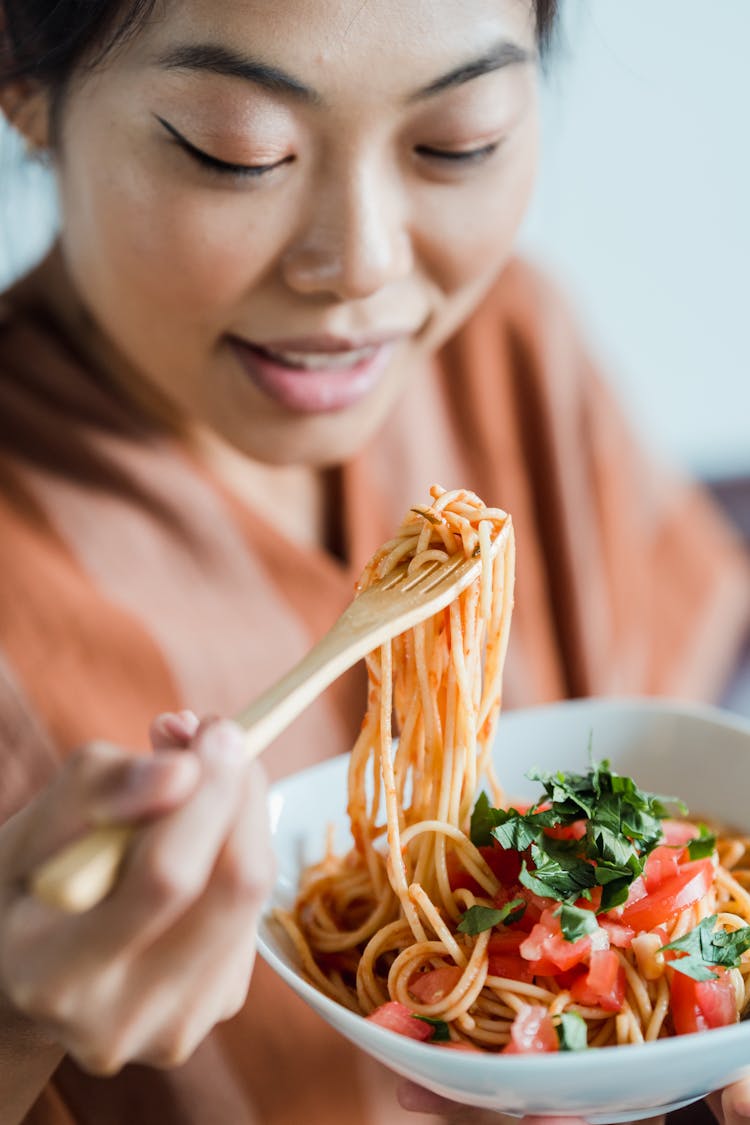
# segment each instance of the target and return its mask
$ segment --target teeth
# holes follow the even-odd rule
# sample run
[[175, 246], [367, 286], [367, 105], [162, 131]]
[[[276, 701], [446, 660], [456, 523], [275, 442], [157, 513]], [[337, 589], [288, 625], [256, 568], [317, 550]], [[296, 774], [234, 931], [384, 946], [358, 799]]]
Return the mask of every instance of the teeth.
[[287, 366], [299, 368], [313, 371], [317, 370], [346, 369], [356, 365], [371, 357], [377, 349], [372, 346], [347, 352], [323, 353], [285, 352], [277, 352], [265, 349], [269, 357]]

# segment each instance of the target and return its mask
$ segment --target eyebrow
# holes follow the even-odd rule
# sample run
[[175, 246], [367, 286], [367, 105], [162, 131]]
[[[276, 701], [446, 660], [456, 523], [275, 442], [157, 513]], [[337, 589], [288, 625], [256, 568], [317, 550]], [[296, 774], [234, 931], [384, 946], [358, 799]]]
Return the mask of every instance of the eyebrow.
[[321, 104], [322, 100], [312, 89], [278, 68], [249, 57], [242, 56], [220, 45], [204, 44], [188, 45], [174, 48], [158, 58], [157, 64], [166, 69], [202, 71], [246, 80], [274, 93], [281, 93], [308, 104]]
[[[250, 57], [243, 56], [221, 45], [207, 44], [187, 44], [173, 48], [157, 59], [157, 65], [165, 69], [190, 70], [243, 79], [271, 92], [288, 96], [301, 103], [320, 106], [325, 102], [322, 96], [313, 89], [279, 68]], [[409, 95], [406, 100], [407, 104], [427, 99], [484, 75], [512, 65], [534, 62], [537, 54], [507, 40], [502, 40], [485, 54], [460, 65]]]
[[513, 65], [530, 63], [536, 60], [536, 53], [528, 50], [511, 41], [502, 40], [486, 53], [478, 58], [461, 65], [418, 90], [407, 99], [410, 102], [422, 100], [436, 95], [446, 90], [463, 84], [478, 77]]

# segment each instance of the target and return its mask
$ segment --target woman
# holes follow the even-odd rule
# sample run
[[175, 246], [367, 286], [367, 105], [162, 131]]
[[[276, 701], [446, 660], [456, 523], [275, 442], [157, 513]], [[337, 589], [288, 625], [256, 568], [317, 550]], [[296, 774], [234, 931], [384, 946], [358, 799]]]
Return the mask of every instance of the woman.
[[[51, 1123], [398, 1122], [391, 1078], [344, 1044], [256, 964], [248, 998], [255, 924], [271, 871], [261, 767], [245, 765], [235, 727], [186, 712], [232, 714], [294, 661], [346, 605], [360, 565], [434, 480], [468, 485], [513, 511], [520, 548], [518, 596], [506, 695], [511, 705], [610, 689], [714, 695], [728, 673], [748, 617], [747, 561], [703, 496], [672, 480], [638, 453], [547, 284], [509, 256], [533, 178], [536, 143], [535, 61], [554, 17], [550, 0], [474, 0], [461, 4], [345, 0], [139, 3], [5, 0], [2, 101], [8, 118], [55, 166], [63, 215], [59, 239], [47, 260], [5, 295], [0, 340], [0, 551], [0, 745], [4, 756], [0, 840], [0, 1056], [5, 1120]], [[145, 821], [115, 894], [85, 917], [62, 918], [24, 893], [27, 873], [88, 824], [104, 819]], [[363, 706], [359, 671], [338, 682], [264, 757], [272, 778], [348, 748]], [[151, 757], [134, 757], [155, 713]]]

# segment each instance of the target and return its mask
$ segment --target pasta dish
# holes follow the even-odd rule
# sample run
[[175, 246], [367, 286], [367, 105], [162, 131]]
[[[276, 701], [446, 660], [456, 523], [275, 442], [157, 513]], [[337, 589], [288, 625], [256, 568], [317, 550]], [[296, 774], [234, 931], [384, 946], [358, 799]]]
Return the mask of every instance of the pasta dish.
[[432, 486], [429, 504], [411, 509], [395, 537], [378, 549], [359, 580], [362, 590], [407, 560], [412, 571], [459, 553], [481, 556], [481, 576], [443, 611], [368, 655], [368, 706], [348, 767], [348, 810], [354, 847], [342, 857], [329, 846], [323, 860], [304, 872], [294, 912], [276, 914], [296, 947], [304, 972], [325, 994], [375, 1022], [413, 1038], [461, 1049], [514, 1053], [578, 1049], [648, 1041], [736, 1022], [750, 1001], [750, 841], [689, 822], [679, 800], [650, 794], [593, 758], [585, 773], [528, 774], [539, 784], [539, 797], [532, 805], [509, 801], [493, 772], [490, 754], [496, 732], [513, 600], [515, 550], [511, 518], [501, 509], [487, 507], [474, 493]]

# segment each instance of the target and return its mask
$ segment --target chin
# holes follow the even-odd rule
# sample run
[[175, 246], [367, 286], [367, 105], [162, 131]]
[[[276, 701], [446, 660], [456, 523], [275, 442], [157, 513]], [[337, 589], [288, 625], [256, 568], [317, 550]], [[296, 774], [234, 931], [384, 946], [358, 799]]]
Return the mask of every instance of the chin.
[[314, 468], [330, 468], [352, 459], [366, 446], [385, 422], [400, 396], [391, 394], [372, 397], [359, 403], [355, 408], [316, 414], [289, 415], [282, 419], [266, 419], [262, 424], [254, 417], [246, 426], [238, 425], [238, 418], [227, 420], [225, 425], [215, 427], [221, 437], [250, 458], [271, 465], [304, 465]]
[[236, 426], [221, 429], [220, 436], [240, 452], [256, 461], [275, 466], [304, 465], [314, 468], [329, 468], [347, 461], [356, 456], [374, 433], [375, 427], [369, 425], [365, 430], [348, 423], [343, 416], [346, 411], [337, 416], [333, 415], [311, 419], [307, 418], [283, 427], [270, 426], [260, 435], [253, 426], [251, 433], [239, 431]]

